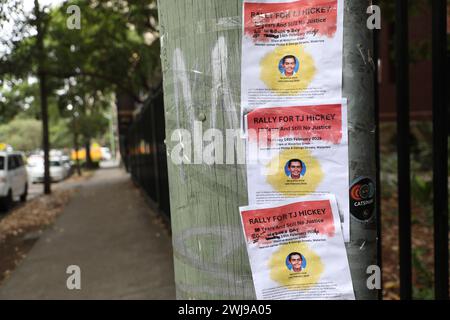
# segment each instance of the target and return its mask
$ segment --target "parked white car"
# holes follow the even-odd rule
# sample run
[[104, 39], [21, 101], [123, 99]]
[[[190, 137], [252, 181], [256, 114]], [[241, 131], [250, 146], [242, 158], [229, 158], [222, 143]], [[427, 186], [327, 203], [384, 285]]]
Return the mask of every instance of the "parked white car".
[[26, 166], [30, 183], [42, 182], [44, 179], [44, 161], [42, 156], [40, 155], [32, 155], [28, 157], [27, 162], [27, 166]]
[[[44, 181], [44, 160], [42, 156], [36, 155], [38, 156], [30, 156], [28, 160], [27, 168], [29, 179], [31, 183], [42, 182]], [[70, 171], [70, 166], [60, 157], [50, 157], [50, 176], [52, 181], [61, 181], [65, 179], [69, 175]]]
[[112, 159], [112, 155], [110, 149], [106, 147], [101, 147], [101, 156], [103, 161], [110, 161]]
[[69, 168], [61, 157], [53, 157], [51, 158], [50, 159], [50, 176], [52, 181], [61, 181], [65, 179], [69, 174]]
[[66, 170], [66, 177], [70, 176], [72, 174], [73, 168], [72, 161], [71, 161], [69, 156], [64, 155], [60, 157]]
[[28, 194], [28, 184], [27, 171], [25, 167], [23, 154], [18, 152], [0, 152], [0, 205], [1, 209], [8, 210], [12, 204], [14, 200], [19, 199], [23, 202], [25, 202]]

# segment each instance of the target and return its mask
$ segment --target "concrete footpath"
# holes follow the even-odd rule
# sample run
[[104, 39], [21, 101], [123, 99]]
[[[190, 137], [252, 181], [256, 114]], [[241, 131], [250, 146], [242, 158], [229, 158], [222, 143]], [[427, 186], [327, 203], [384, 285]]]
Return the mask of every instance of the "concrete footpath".
[[[121, 168], [99, 169], [92, 178], [85, 182], [72, 199], [52, 228], [46, 230], [26, 257], [0, 288], [0, 299], [175, 299], [175, 293], [171, 241], [164, 227], [158, 220], [156, 214], [151, 211], [137, 188], [133, 186], [129, 177]], [[66, 284], [67, 279], [70, 275], [65, 273], [69, 265], [78, 265], [81, 269], [81, 290], [68, 290]]]

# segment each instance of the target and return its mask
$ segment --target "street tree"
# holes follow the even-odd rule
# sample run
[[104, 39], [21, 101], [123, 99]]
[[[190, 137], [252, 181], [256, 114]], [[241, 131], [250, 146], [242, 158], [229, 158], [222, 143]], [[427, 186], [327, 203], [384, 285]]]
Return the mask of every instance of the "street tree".
[[[72, 130], [76, 130], [88, 148], [90, 139], [104, 127], [101, 115], [105, 108], [109, 107], [114, 93], [125, 93], [133, 98], [137, 104], [143, 102], [161, 82], [160, 52], [157, 27], [157, 9], [155, 0], [137, 1], [114, 0], [106, 2], [92, 0], [82, 1], [65, 1], [58, 7], [41, 6], [38, 0], [34, 0], [33, 12], [25, 12], [21, 0], [0, 0], [2, 11], [0, 18], [14, 24], [14, 33], [7, 36], [2, 35], [1, 43], [4, 50], [0, 63], [0, 71], [2, 81], [9, 81], [8, 87], [15, 91], [16, 82], [24, 82], [31, 77], [38, 80], [40, 117], [43, 125], [43, 148], [46, 155], [46, 181], [44, 189], [46, 193], [50, 192], [50, 185], [48, 165], [49, 143], [48, 108], [49, 100], [56, 99], [60, 105], [64, 100], [69, 101], [71, 96], [76, 96], [83, 101], [77, 108], [79, 117], [76, 126], [72, 125]], [[67, 29], [67, 5], [77, 5], [81, 10], [81, 29]], [[11, 119], [19, 112], [24, 112], [24, 107], [12, 112], [10, 106], [4, 120]], [[26, 104], [19, 100], [15, 105]]]

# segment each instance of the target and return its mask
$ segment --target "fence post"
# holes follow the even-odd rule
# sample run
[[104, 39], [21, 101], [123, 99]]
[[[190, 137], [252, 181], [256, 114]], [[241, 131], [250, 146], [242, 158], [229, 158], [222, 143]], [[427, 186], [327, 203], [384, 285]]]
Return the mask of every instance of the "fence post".
[[[249, 264], [241, 230], [238, 207], [248, 204], [245, 174], [245, 167], [240, 165], [173, 164], [171, 154], [185, 132], [174, 131], [181, 128], [196, 136], [194, 121], [202, 121], [203, 131], [213, 127], [222, 131], [239, 128], [240, 98], [241, 15], [242, 0], [199, 0], [195, 1], [177, 0], [158, 1], [162, 48], [161, 57], [163, 67], [166, 134], [175, 274], [177, 297], [184, 299], [251, 299], [255, 297]], [[366, 27], [367, 11], [370, 1], [346, 0], [344, 40], [344, 96], [349, 98], [350, 158], [350, 178], [367, 177], [375, 181], [375, 147], [372, 44], [371, 32]], [[357, 299], [377, 299], [377, 292], [366, 288], [366, 270], [369, 265], [376, 264], [376, 222], [374, 218], [369, 221], [351, 221], [352, 242], [347, 246]], [[184, 157], [185, 161], [195, 161], [193, 157]], [[199, 143], [194, 137], [193, 147]]]

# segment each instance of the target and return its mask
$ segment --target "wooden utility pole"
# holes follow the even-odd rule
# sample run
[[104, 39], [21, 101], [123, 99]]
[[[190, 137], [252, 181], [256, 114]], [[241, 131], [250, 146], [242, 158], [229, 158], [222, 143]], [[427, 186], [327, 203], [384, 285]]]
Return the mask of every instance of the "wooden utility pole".
[[[248, 205], [245, 165], [174, 164], [169, 156], [179, 141], [171, 140], [174, 130], [182, 128], [194, 133], [194, 121], [201, 121], [204, 129], [217, 128], [225, 135], [226, 129], [239, 129], [240, 99], [241, 32], [242, 0], [199, 0], [195, 1], [177, 0], [159, 0], [159, 16], [162, 38], [162, 61], [164, 76], [164, 92], [166, 123], [166, 143], [169, 157], [168, 163], [175, 272], [178, 299], [251, 299], [255, 297], [249, 263], [241, 227], [238, 206]], [[367, 11], [370, 1], [346, 0], [344, 24], [344, 85], [343, 96], [349, 99], [350, 182], [362, 177], [376, 181], [375, 152], [373, 73], [375, 63], [372, 59], [372, 32], [366, 27]], [[367, 266], [377, 264], [376, 245], [376, 218], [365, 221], [351, 218], [351, 242], [346, 245], [357, 299], [376, 299], [378, 292], [367, 288]]]

